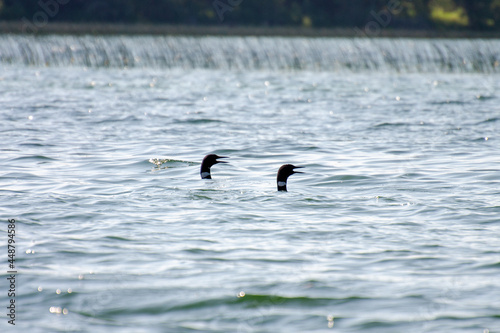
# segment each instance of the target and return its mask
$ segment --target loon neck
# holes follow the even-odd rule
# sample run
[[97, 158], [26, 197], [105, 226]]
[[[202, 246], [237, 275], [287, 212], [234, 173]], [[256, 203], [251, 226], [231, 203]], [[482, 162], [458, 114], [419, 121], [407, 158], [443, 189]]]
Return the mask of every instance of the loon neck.
[[282, 181], [278, 180], [277, 183], [278, 191], [285, 191], [286, 193], [287, 189], [287, 184], [286, 180], [284, 181]]
[[200, 169], [200, 174], [202, 179], [212, 179], [211, 176], [210, 168], [209, 168], [202, 166], [201, 171]]

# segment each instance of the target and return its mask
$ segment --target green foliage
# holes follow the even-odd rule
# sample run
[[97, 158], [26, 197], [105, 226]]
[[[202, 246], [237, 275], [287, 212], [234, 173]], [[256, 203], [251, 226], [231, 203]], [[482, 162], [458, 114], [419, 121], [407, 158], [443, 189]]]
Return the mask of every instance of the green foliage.
[[431, 17], [437, 24], [441, 24], [450, 26], [454, 25], [459, 26], [469, 26], [469, 21], [468, 17], [465, 12], [465, 11], [462, 7], [458, 7], [453, 10], [448, 10], [448, 11], [441, 7], [434, 7], [432, 10]]
[[[30, 20], [36, 15], [44, 12], [44, 3], [52, 12], [48, 17], [51, 22], [98, 22], [121, 23], [150, 23], [204, 25], [232, 25], [334, 27], [363, 27], [370, 22], [375, 20], [378, 13], [390, 11], [390, 28], [428, 29], [438, 26], [459, 27], [481, 30], [499, 29], [500, 9], [500, 0], [321, 0], [219, 0], [231, 9], [223, 12], [223, 23], [213, 6], [213, 0], [0, 0], [0, 20], [20, 20], [24, 18]], [[391, 7], [398, 10], [391, 11]]]

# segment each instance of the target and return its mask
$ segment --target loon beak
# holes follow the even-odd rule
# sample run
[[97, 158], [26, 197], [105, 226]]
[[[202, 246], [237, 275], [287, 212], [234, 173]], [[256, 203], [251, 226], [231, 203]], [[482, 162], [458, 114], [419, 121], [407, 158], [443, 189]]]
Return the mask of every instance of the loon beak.
[[227, 158], [229, 157], [223, 156], [217, 156], [216, 160], [217, 163], [228, 163], [230, 162], [222, 161], [218, 161], [217, 159]]
[[[298, 166], [296, 166], [292, 169], [304, 168], [305, 167]], [[294, 173], [303, 173], [305, 172], [297, 171], [293, 170]]]

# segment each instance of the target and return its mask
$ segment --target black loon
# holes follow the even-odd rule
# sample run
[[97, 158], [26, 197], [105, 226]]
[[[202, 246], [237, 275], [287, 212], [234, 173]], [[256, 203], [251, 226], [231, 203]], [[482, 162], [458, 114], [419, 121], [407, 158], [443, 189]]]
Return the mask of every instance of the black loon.
[[287, 180], [289, 176], [295, 173], [302, 173], [304, 172], [294, 171], [294, 169], [302, 168], [304, 167], [300, 167], [289, 164], [286, 164], [281, 166], [278, 172], [277, 177], [277, 183], [278, 191], [287, 191]]
[[211, 177], [210, 168], [214, 165], [218, 163], [229, 163], [224, 161], [219, 161], [216, 159], [226, 158], [228, 157], [223, 156], [219, 156], [215, 154], [210, 154], [205, 156], [203, 160], [201, 165], [200, 174], [202, 179], [212, 179]]

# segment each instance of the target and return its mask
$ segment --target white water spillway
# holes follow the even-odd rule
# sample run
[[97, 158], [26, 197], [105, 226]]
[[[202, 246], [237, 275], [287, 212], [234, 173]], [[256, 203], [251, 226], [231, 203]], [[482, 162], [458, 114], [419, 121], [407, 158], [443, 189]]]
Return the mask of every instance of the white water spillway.
[[500, 73], [500, 40], [478, 39], [430, 39], [313, 38], [257, 37], [197, 37], [175, 36], [68, 36], [52, 35], [42, 36], [0, 35], [0, 66], [19, 65], [61, 67], [71, 66], [97, 68], [101, 67], [170, 68], [197, 68], [235, 70], [300, 70], [354, 72], [376, 71], [383, 72], [421, 73], [432, 72], [455, 73]]

